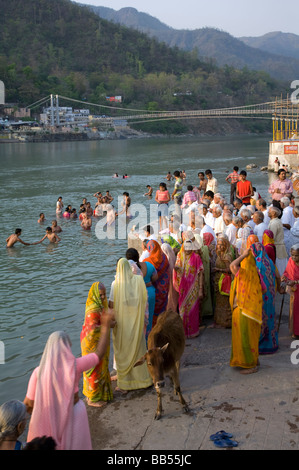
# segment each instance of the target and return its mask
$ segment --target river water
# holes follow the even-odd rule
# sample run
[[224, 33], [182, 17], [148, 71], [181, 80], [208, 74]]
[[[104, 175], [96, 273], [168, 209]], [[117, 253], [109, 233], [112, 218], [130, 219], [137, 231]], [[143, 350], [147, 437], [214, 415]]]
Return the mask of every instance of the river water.
[[[35, 246], [25, 246], [18, 244], [9, 250], [5, 246], [5, 239], [18, 228], [22, 228], [21, 238], [27, 242], [39, 241], [44, 235], [46, 226], [54, 219], [57, 198], [62, 195], [65, 206], [70, 204], [78, 210], [84, 196], [94, 206], [96, 199], [91, 195], [100, 190], [104, 192], [109, 189], [115, 200], [125, 191], [129, 192], [133, 203], [143, 203], [147, 208], [154, 202], [142, 197], [149, 183], [156, 190], [168, 171], [186, 170], [188, 184], [198, 184], [197, 172], [210, 168], [218, 180], [220, 192], [228, 197], [230, 188], [224, 179], [235, 164], [244, 169], [247, 164], [255, 163], [260, 167], [268, 164], [268, 137], [243, 136], [239, 137], [193, 138], [175, 138], [30, 144], [0, 144], [1, 173], [0, 178], [1, 217], [0, 234], [2, 242], [0, 252], [1, 293], [0, 336], [0, 403], [13, 398], [23, 400], [31, 372], [38, 364], [48, 336], [54, 331], [65, 330], [71, 338], [73, 354], [80, 355], [80, 334], [84, 316], [86, 298], [92, 282], [101, 281], [106, 285], [108, 293], [115, 274], [116, 263], [119, 257], [124, 256], [127, 246], [126, 239], [100, 240], [95, 235], [96, 219], [90, 232], [82, 231], [79, 221], [58, 221], [63, 230], [60, 244], [52, 245], [47, 241]], [[262, 196], [268, 199], [268, 186], [273, 174], [256, 170], [248, 173], [248, 177]], [[115, 173], [131, 175], [127, 180], [111, 178]], [[45, 213], [46, 221], [42, 226], [37, 223], [41, 211]], [[168, 189], [173, 190], [173, 182]]]

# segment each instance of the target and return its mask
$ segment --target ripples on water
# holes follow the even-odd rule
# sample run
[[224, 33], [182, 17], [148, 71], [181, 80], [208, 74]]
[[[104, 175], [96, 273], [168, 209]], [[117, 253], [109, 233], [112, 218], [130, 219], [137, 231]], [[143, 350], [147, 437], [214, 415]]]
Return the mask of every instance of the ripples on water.
[[[197, 173], [210, 167], [219, 182], [219, 191], [228, 196], [230, 186], [224, 182], [227, 174], [236, 163], [242, 169], [249, 163], [256, 163], [260, 166], [267, 165], [268, 155], [268, 143], [266, 138], [247, 137], [237, 138], [156, 140], [46, 144], [4, 144], [0, 145], [1, 174], [0, 179], [1, 217], [0, 232], [2, 243], [0, 264], [1, 276], [1, 312], [0, 339], [5, 344], [5, 364], [0, 366], [0, 403], [11, 398], [24, 399], [30, 372], [37, 366], [48, 337], [55, 330], [65, 330], [70, 336], [75, 356], [80, 354], [80, 334], [84, 316], [86, 298], [92, 282], [101, 281], [106, 285], [108, 295], [115, 272], [117, 259], [125, 254], [127, 246], [126, 240], [98, 240], [94, 233], [95, 219], [91, 232], [83, 232], [78, 221], [58, 221], [63, 230], [60, 244], [51, 246], [47, 240], [39, 245], [26, 247], [19, 244], [10, 249], [5, 249], [5, 239], [19, 226], [23, 231], [21, 237], [25, 242], [39, 241], [45, 235], [45, 229], [55, 217], [56, 198], [61, 195], [65, 206], [70, 204], [78, 210], [84, 196], [94, 205], [95, 200], [91, 195], [100, 189], [104, 193], [108, 188], [115, 199], [126, 190], [130, 193], [133, 203], [144, 203], [148, 208], [150, 201], [143, 197], [147, 184], [151, 184], [156, 190], [168, 171], [184, 168], [187, 173], [187, 183], [198, 184]], [[268, 174], [257, 171], [249, 176], [263, 197], [267, 197]], [[132, 176], [127, 180], [116, 180], [111, 177], [116, 172], [120, 175], [126, 173]], [[40, 212], [44, 212], [47, 220], [42, 226], [37, 223]]]

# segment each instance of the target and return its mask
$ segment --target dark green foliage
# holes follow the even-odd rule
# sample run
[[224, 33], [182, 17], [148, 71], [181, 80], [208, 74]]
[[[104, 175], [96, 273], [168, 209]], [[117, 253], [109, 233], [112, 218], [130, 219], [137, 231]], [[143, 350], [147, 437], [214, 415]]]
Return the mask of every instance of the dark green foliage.
[[[15, 102], [27, 106], [52, 93], [88, 102], [107, 105], [106, 96], [120, 95], [124, 98], [121, 107], [144, 110], [185, 110], [217, 108], [239, 106], [274, 100], [276, 96], [286, 93], [287, 87], [283, 85], [263, 72], [255, 72], [247, 69], [237, 70], [232, 67], [218, 68], [212, 60], [202, 61], [198, 59], [198, 51], [184, 52], [176, 47], [172, 48], [138, 31], [121, 26], [100, 18], [86, 7], [82, 7], [68, 0], [0, 0], [1, 21], [0, 36], [0, 79], [4, 81], [6, 88], [6, 102]], [[186, 124], [166, 121], [157, 123], [148, 124], [147, 128], [156, 129], [160, 132], [186, 132]], [[111, 114], [109, 110], [96, 108], [91, 112], [101, 114]], [[126, 111], [120, 110], [112, 113], [114, 115], [123, 115]]]

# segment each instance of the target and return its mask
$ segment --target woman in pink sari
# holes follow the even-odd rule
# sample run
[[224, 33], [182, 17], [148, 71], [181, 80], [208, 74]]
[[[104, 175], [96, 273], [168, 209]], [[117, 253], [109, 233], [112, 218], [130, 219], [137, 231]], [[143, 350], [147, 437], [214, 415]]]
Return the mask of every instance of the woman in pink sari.
[[174, 271], [174, 276], [173, 280], [175, 289], [179, 292], [179, 312], [183, 322], [185, 334], [186, 338], [193, 338], [199, 336], [200, 317], [201, 303], [203, 298], [204, 270], [202, 260], [201, 261], [199, 246], [194, 237], [193, 233], [187, 232], [183, 245], [179, 253], [178, 253]]
[[51, 334], [48, 340], [42, 356], [40, 364], [33, 372], [30, 378], [26, 395], [24, 402], [31, 417], [27, 439], [28, 442], [37, 437], [47, 436], [53, 438], [57, 445], [56, 450], [91, 450], [92, 448], [87, 412], [83, 401], [79, 399], [79, 381], [83, 372], [96, 366], [105, 353], [109, 342], [110, 327], [112, 319], [111, 315], [103, 314], [101, 321], [101, 336], [95, 352], [76, 359], [71, 350], [71, 343], [67, 334], [60, 331]]
[[299, 244], [295, 244], [297, 245], [292, 246], [290, 253], [291, 253], [291, 257], [288, 262], [287, 267], [283, 275], [281, 280], [287, 284], [287, 291], [290, 295], [290, 307], [289, 326], [290, 334], [294, 337], [299, 337]]

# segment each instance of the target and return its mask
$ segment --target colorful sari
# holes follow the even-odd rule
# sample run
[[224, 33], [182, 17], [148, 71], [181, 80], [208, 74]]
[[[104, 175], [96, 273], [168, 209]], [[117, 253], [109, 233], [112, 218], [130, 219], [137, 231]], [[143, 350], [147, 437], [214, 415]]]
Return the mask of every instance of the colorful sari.
[[[101, 315], [103, 310], [107, 310], [108, 306], [107, 299], [103, 303], [100, 296], [99, 290], [106, 290], [104, 285], [102, 283], [96, 282], [90, 288], [86, 303], [85, 314], [85, 318], [80, 337], [82, 356], [86, 355], [95, 351], [101, 335]], [[105, 354], [96, 367], [89, 370], [83, 373], [83, 393], [91, 402], [106, 401], [111, 401], [113, 397], [109, 369], [108, 370], [109, 363], [110, 345], [109, 345]]]
[[[299, 285], [295, 285], [297, 286], [287, 288], [290, 295], [290, 308], [289, 327], [291, 335], [299, 336]], [[287, 267], [283, 275], [284, 278], [291, 281], [299, 281], [299, 266], [290, 258], [288, 262]]]
[[170, 282], [169, 275], [169, 263], [167, 257], [163, 252], [161, 248], [159, 243], [154, 240], [150, 240], [147, 244], [147, 248], [149, 255], [146, 259], [146, 261], [152, 264], [155, 268], [157, 272], [158, 276], [158, 280], [154, 284], [156, 291], [155, 306], [152, 327], [155, 326], [158, 316], [165, 311], [167, 306], [168, 300], [168, 295]]
[[256, 266], [264, 284], [263, 295], [262, 318], [261, 333], [259, 343], [259, 354], [272, 354], [278, 350], [278, 335], [275, 322], [275, 304], [276, 282], [276, 268], [272, 261], [268, 256], [263, 245], [260, 242], [252, 244], [250, 248], [255, 260]]
[[113, 344], [117, 374], [117, 386], [123, 390], [130, 390], [146, 388], [152, 385], [152, 380], [148, 371], [147, 364], [145, 363], [138, 367], [133, 367], [138, 359], [146, 353], [146, 344], [144, 332], [145, 309], [147, 300], [147, 290], [142, 276], [133, 274], [129, 262], [125, 258], [121, 258], [118, 262], [116, 275], [114, 283], [113, 302], [113, 306], [115, 313], [116, 324], [112, 331]]
[[167, 243], [163, 243], [161, 247], [162, 250], [167, 257], [169, 264], [169, 275], [170, 281], [169, 286], [168, 301], [167, 305], [166, 310], [171, 310], [175, 312], [177, 312], [178, 304], [178, 292], [174, 289], [173, 282], [173, 272], [176, 261], [176, 256], [171, 246]]
[[184, 244], [177, 256], [173, 277], [174, 287], [179, 293], [179, 312], [183, 322], [185, 335], [188, 339], [199, 335], [201, 299], [199, 299], [200, 285], [200, 275], [204, 270], [202, 261], [200, 255], [194, 251], [185, 251]]
[[265, 230], [263, 236], [262, 243], [265, 248], [267, 254], [274, 264], [276, 264], [276, 249], [275, 245], [273, 232], [270, 230]]
[[204, 245], [203, 239], [200, 235], [195, 233], [194, 236], [200, 247], [202, 258], [203, 265], [204, 269], [204, 297], [202, 301], [201, 309], [201, 313], [202, 317], [207, 316], [213, 316], [213, 309], [211, 289], [211, 266], [209, 250], [208, 246]]
[[[214, 321], [215, 325], [220, 327], [227, 328], [231, 328], [232, 316], [229, 300], [229, 296], [223, 294], [220, 290], [220, 283], [224, 273], [221, 271], [214, 271], [214, 278]], [[226, 247], [225, 252], [220, 252], [216, 247], [216, 257], [215, 268], [222, 269], [220, 270], [228, 269], [231, 263], [235, 258], [234, 252], [233, 248], [227, 238], [222, 237], [218, 237], [218, 244], [220, 240], [225, 243]], [[231, 277], [230, 273], [225, 275]]]
[[241, 262], [240, 268], [233, 281], [230, 293], [230, 304], [232, 312], [232, 340], [230, 366], [248, 369], [256, 367], [258, 363], [259, 349], [259, 341], [261, 332], [262, 316], [262, 307], [263, 303], [261, 282], [253, 254], [250, 252], [248, 256]]

